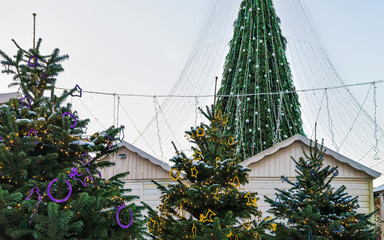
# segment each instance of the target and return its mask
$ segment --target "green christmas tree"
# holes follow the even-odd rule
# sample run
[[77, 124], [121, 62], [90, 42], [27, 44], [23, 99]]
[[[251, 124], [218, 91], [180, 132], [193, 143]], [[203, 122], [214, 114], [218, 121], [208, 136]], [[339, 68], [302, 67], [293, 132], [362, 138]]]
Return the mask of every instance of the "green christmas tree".
[[53, 92], [58, 74], [64, 70], [60, 63], [69, 57], [59, 54], [59, 49], [54, 49], [51, 55], [42, 55], [39, 50], [42, 39], [39, 39], [36, 48], [24, 50], [12, 39], [19, 50], [13, 59], [0, 50], [0, 55], [4, 58], [1, 62], [6, 68], [2, 73], [13, 74], [15, 83], [9, 84], [19, 86], [24, 96], [22, 99], [11, 99], [6, 105], [0, 106], [0, 239], [56, 239], [144, 239], [145, 231], [145, 222], [140, 212], [145, 208], [131, 203], [139, 197], [124, 195], [130, 189], [123, 189], [123, 182], [119, 179], [125, 176], [128, 172], [117, 175], [105, 180], [96, 169], [113, 166], [111, 162], [97, 162], [102, 158], [118, 149], [115, 144], [118, 136], [124, 127], [111, 127], [104, 131], [96, 133], [89, 137], [84, 136], [89, 119], [81, 120], [70, 104], [63, 105], [68, 96], [81, 96], [81, 89], [77, 86], [70, 91], [65, 91], [58, 97]]
[[200, 240], [205, 239], [264, 239], [269, 236], [265, 232], [265, 228], [272, 227], [269, 220], [261, 220], [261, 211], [258, 210], [256, 193], [239, 190], [240, 186], [248, 182], [248, 173], [250, 169], [242, 167], [239, 163], [242, 159], [236, 153], [237, 141], [226, 131], [227, 115], [222, 116], [215, 114], [213, 106], [210, 110], [207, 106], [207, 111], [201, 113], [210, 121], [209, 125], [202, 123], [198, 126], [186, 132], [190, 142], [196, 144], [192, 149], [194, 158], [190, 158], [183, 152], [179, 152], [175, 147], [177, 155], [170, 160], [174, 164], [170, 173], [176, 183], [165, 187], [155, 182], [162, 192], [159, 216], [154, 210], [150, 212], [151, 219], [148, 223], [148, 228], [154, 239], [165, 239], [169, 240], [192, 239]]
[[294, 240], [301, 239], [347, 239], [360, 240], [377, 239], [373, 225], [369, 220], [374, 213], [366, 214], [357, 213], [355, 210], [359, 208], [358, 201], [358, 197], [352, 197], [345, 192], [346, 188], [344, 185], [335, 190], [331, 185], [332, 180], [338, 175], [337, 167], [324, 166], [323, 162], [323, 158], [325, 151], [322, 144], [319, 148], [316, 140], [314, 147], [312, 147], [312, 141], [309, 155], [303, 150], [304, 157], [300, 157], [299, 162], [292, 158], [296, 165], [297, 178], [295, 183], [282, 175], [282, 180], [288, 182], [292, 187], [288, 190], [275, 189], [279, 192], [274, 200], [266, 197], [266, 202], [270, 204], [271, 208], [268, 212], [272, 213], [278, 219], [287, 221], [284, 223], [277, 223], [275, 239], [290, 239]]
[[286, 40], [282, 35], [279, 25], [280, 21], [275, 12], [272, 0], [243, 0], [240, 9], [237, 20], [235, 21], [233, 38], [230, 43], [230, 49], [225, 62], [223, 77], [218, 95], [226, 95], [218, 98], [223, 113], [229, 113], [228, 126], [230, 132], [239, 142], [239, 150], [244, 159], [252, 156], [298, 133], [304, 135], [298, 98], [292, 79], [290, 68], [286, 56]]

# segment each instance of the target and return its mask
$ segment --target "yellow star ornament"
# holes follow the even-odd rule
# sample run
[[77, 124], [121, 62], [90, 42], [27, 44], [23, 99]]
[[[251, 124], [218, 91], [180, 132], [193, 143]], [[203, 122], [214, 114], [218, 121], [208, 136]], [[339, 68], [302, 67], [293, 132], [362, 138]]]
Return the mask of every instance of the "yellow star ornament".
[[155, 222], [151, 217], [150, 220], [147, 224], [148, 230], [149, 228], [149, 233], [152, 233], [150, 232], [154, 230], [152, 230], [151, 230], [150, 226], [148, 225], [152, 222], [153, 222], [153, 226], [152, 224], [153, 228], [152, 229], [153, 229], [155, 225], [156, 224], [156, 220]]
[[197, 170], [195, 165], [191, 170], [191, 176], [197, 178], [198, 171]]
[[201, 152], [196, 149], [195, 148], [195, 153], [193, 154], [194, 158], [195, 161], [200, 160], [201, 160]]

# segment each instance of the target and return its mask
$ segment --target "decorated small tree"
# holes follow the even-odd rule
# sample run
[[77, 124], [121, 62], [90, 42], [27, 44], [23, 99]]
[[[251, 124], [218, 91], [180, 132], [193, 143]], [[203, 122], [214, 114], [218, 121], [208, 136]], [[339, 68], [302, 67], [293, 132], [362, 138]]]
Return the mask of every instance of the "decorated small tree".
[[[67, 59], [68, 55], [59, 55], [59, 50], [55, 49], [52, 54], [44, 55], [39, 52], [41, 38], [36, 47], [27, 51], [23, 49], [14, 41], [19, 50], [13, 59], [0, 50], [0, 55], [4, 58], [1, 62], [6, 68], [2, 73], [13, 74], [15, 82], [9, 85], [19, 86], [24, 96], [20, 99], [12, 99], [6, 104], [0, 107], [0, 239], [56, 239], [142, 239], [145, 234], [145, 226], [141, 211], [145, 208], [132, 203], [136, 196], [122, 195], [129, 190], [123, 188], [123, 182], [118, 180], [129, 173], [117, 175], [105, 180], [97, 169], [114, 165], [115, 164], [107, 161], [98, 163], [98, 159], [102, 158], [118, 149], [114, 144], [119, 133], [124, 127], [111, 127], [104, 131], [95, 133], [89, 137], [84, 136], [89, 119], [81, 120], [77, 112], [72, 110], [71, 104], [63, 104], [70, 95], [81, 97], [81, 89], [78, 85], [70, 91], [64, 91], [59, 97], [54, 94], [56, 79], [59, 73], [64, 71], [60, 63]], [[127, 206], [121, 206], [124, 202]]]
[[239, 190], [240, 186], [248, 182], [248, 173], [250, 169], [242, 167], [239, 163], [242, 157], [236, 154], [237, 141], [225, 130], [229, 115], [222, 115], [219, 111], [215, 114], [214, 110], [207, 107], [207, 111], [201, 113], [210, 121], [209, 125], [202, 123], [198, 126], [186, 132], [187, 137], [196, 145], [192, 149], [194, 153], [192, 159], [176, 149], [176, 156], [169, 160], [174, 163], [170, 174], [175, 183], [165, 187], [155, 182], [162, 193], [159, 216], [154, 210], [150, 212], [151, 219], [148, 223], [149, 231], [154, 239], [178, 240], [183, 239], [245, 239], [264, 239], [269, 236], [265, 232], [265, 228], [272, 227], [269, 221], [261, 220], [261, 213], [258, 209], [256, 193]]
[[320, 147], [316, 141], [313, 148], [312, 141], [309, 155], [303, 150], [304, 157], [300, 157], [299, 162], [292, 158], [296, 165], [296, 169], [297, 177], [295, 182], [282, 175], [282, 181], [287, 181], [292, 187], [288, 190], [275, 189], [279, 192], [274, 200], [266, 197], [266, 202], [270, 204], [272, 208], [268, 211], [278, 218], [277, 219], [286, 221], [277, 223], [275, 235], [275, 239], [350, 239], [359, 240], [377, 239], [373, 225], [369, 220], [374, 213], [366, 214], [355, 212], [359, 208], [358, 197], [352, 197], [345, 192], [346, 188], [344, 185], [335, 190], [331, 185], [332, 180], [338, 175], [338, 167], [332, 167], [323, 165], [325, 150], [322, 144]]

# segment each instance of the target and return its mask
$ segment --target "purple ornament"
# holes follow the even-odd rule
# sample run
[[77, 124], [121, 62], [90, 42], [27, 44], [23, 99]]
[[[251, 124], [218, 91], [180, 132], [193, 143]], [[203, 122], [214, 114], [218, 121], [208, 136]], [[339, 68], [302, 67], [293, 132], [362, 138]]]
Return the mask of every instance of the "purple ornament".
[[[32, 131], [35, 133], [35, 137], [39, 137], [37, 135], [37, 133], [35, 129], [33, 129], [29, 131], [28, 136], [29, 137]], [[39, 141], [35, 142], [37, 145], [38, 142]]]
[[76, 97], [81, 97], [82, 95], [82, 89], [78, 86], [80, 85], [76, 84], [75, 88], [80, 89], [78, 91], [81, 93], [78, 95], [74, 95], [70, 94], [71, 96]]
[[38, 198], [41, 202], [42, 197], [39, 193], [40, 191], [38, 187], [36, 185], [31, 191], [30, 189], [30, 194], [28, 196], [25, 200], [30, 200], [30, 196], [35, 192], [34, 190], [36, 189], [36, 193], [37, 193], [39, 197]]
[[73, 167], [70, 174], [69, 175], [71, 179], [72, 177], [72, 179], [80, 181], [84, 186], [87, 186], [86, 179], [87, 178], [92, 180], [92, 181], [94, 180], [92, 175], [89, 170], [89, 168], [87, 168], [87, 172], [89, 173], [89, 176], [87, 176], [83, 179], [85, 180], [78, 179], [77, 176], [80, 176], [84, 174], [84, 173], [79, 174], [78, 170], [76, 169], [78, 168]]
[[74, 125], [70, 125], [71, 128], [73, 128], [77, 125], [77, 121], [75, 116], [71, 113], [67, 112], [63, 113], [62, 116], [63, 118], [65, 115], [69, 115], [73, 117], [72, 118], [75, 120], [75, 124]]
[[32, 99], [27, 96], [29, 95], [27, 95], [23, 98], [19, 99], [19, 100], [21, 103], [21, 108], [25, 107], [24, 106], [24, 102], [21, 100], [26, 99], [27, 99], [28, 103], [28, 108], [31, 109], [31, 103], [33, 100]]
[[[90, 166], [90, 162], [92, 159], [92, 158], [88, 153], [87, 151], [85, 154], [81, 154], [83, 160], [82, 164], [83, 162], [83, 165], [87, 165]], [[85, 155], [89, 160], [90, 161], [85, 161]]]
[[[35, 67], [37, 65], [38, 61], [37, 57], [33, 55], [33, 56], [30, 57], [28, 61], [28, 66], [31, 67]], [[30, 62], [32, 58], [35, 58], [35, 62], [32, 66], [30, 63]]]
[[113, 141], [115, 139], [111, 138], [110, 137], [108, 134], [108, 139], [106, 140], [108, 149], [111, 150], [113, 146], [112, 140]]
[[47, 188], [47, 194], [51, 200], [58, 203], [63, 202], [64, 202], [69, 199], [69, 198], [71, 195], [72, 191], [72, 187], [70, 183], [68, 182], [70, 181], [65, 180], [65, 181], [69, 187], [69, 193], [66, 198], [59, 200], [56, 199], [52, 197], [50, 190], [51, 187], [54, 182], [58, 180], [57, 178], [56, 178], [52, 180], [49, 184]]
[[125, 225], [125, 226], [120, 223], [119, 218], [119, 214], [120, 210], [121, 210], [125, 207], [125, 203], [123, 202], [118, 209], [116, 216], [117, 222], [122, 228], [126, 228], [125, 229], [130, 227], [133, 221], [133, 215], [130, 209], [129, 210], [131, 217], [131, 219], [128, 225]]

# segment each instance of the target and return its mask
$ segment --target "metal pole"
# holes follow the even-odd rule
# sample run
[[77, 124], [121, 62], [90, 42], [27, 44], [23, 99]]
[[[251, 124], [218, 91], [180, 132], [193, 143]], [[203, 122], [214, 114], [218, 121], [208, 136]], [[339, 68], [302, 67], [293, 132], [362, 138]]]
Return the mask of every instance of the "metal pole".
[[35, 27], [36, 23], [35, 25], [36, 21], [36, 13], [33, 13], [33, 48], [35, 51]]

